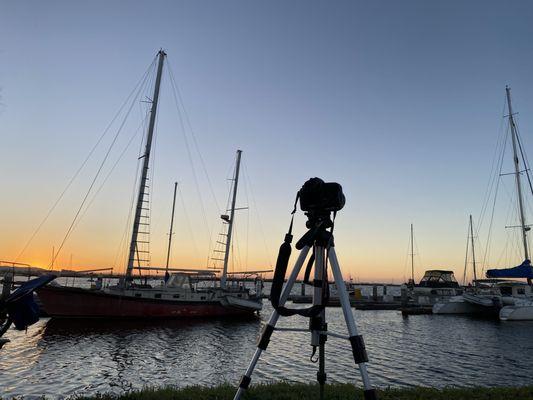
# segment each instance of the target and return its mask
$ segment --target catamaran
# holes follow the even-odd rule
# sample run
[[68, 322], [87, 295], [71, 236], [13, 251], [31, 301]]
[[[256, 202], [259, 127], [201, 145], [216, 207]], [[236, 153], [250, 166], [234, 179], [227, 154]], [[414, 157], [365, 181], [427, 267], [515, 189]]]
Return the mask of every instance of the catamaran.
[[[532, 293], [530, 284], [533, 277], [533, 269], [530, 262], [527, 233], [530, 229], [526, 222], [521, 180], [522, 171], [528, 174], [528, 168], [521, 169], [518, 153], [518, 149], [522, 150], [518, 135], [511, 103], [510, 88], [506, 86], [506, 97], [509, 115], [510, 130], [513, 150], [514, 170], [515, 180], [519, 214], [521, 235], [523, 244], [524, 260], [522, 264], [516, 267], [504, 269], [489, 269], [486, 274], [488, 279], [477, 279], [474, 248], [472, 221], [470, 215], [470, 234], [471, 232], [474, 276], [473, 286], [461, 296], [456, 296], [449, 301], [436, 304], [433, 308], [433, 313], [440, 314], [487, 314], [497, 316], [502, 320], [525, 319], [533, 319], [533, 306]], [[523, 282], [505, 280], [500, 278], [524, 278], [528, 280], [527, 284]]]
[[[136, 204], [126, 272], [117, 285], [106, 287], [100, 285], [92, 289], [54, 285], [41, 288], [37, 292], [47, 314], [54, 318], [161, 318], [184, 317], [204, 317], [252, 314], [262, 309], [262, 282], [257, 279], [254, 289], [249, 288], [233, 279], [228, 279], [228, 267], [234, 221], [241, 155], [241, 150], [237, 150], [235, 170], [233, 179], [230, 215], [221, 215], [223, 222], [226, 226], [223, 270], [219, 281], [213, 270], [189, 270], [169, 268], [169, 259], [176, 190], [175, 189], [166, 267], [142, 266], [141, 261], [147, 251], [143, 249], [142, 231], [147, 215], [147, 201], [148, 171], [157, 110], [161, 79], [166, 53], [161, 50], [158, 54], [157, 70], [144, 151]], [[134, 270], [165, 271], [165, 280], [156, 286], [135, 281]]]

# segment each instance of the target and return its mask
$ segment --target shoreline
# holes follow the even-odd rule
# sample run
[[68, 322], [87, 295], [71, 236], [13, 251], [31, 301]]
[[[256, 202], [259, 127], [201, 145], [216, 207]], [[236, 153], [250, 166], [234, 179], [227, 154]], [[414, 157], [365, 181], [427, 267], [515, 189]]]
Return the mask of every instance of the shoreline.
[[[522, 387], [470, 387], [466, 388], [456, 387], [448, 387], [439, 389], [426, 387], [402, 388], [377, 388], [378, 399], [383, 400], [476, 400], [488, 399], [493, 400], [503, 400], [509, 399], [518, 400], [533, 399], [533, 386], [526, 386]], [[148, 388], [119, 395], [103, 394], [85, 397], [75, 396], [77, 400], [171, 400], [229, 400], [233, 399], [236, 388], [228, 383], [220, 386], [210, 387], [193, 386], [182, 388], [165, 387], [161, 388]], [[303, 399], [310, 400], [319, 399], [318, 384], [305, 384], [281, 382], [277, 383], [252, 385], [244, 396], [242, 400], [292, 400]], [[325, 399], [346, 400], [363, 400], [363, 390], [351, 384], [344, 384], [335, 383], [325, 385]]]

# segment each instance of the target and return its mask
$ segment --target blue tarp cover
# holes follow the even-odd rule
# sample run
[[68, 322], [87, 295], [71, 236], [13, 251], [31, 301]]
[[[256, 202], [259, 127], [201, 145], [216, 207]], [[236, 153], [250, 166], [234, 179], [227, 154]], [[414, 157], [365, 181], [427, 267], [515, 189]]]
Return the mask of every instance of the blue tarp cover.
[[5, 301], [7, 303], [11, 303], [15, 302], [31, 293], [35, 290], [47, 284], [56, 278], [56, 275], [50, 274], [46, 274], [28, 281], [24, 283], [11, 294]]
[[487, 278], [528, 278], [533, 279], [533, 268], [530, 261], [526, 259], [521, 265], [512, 268], [502, 269], [495, 269], [487, 270], [486, 274]]

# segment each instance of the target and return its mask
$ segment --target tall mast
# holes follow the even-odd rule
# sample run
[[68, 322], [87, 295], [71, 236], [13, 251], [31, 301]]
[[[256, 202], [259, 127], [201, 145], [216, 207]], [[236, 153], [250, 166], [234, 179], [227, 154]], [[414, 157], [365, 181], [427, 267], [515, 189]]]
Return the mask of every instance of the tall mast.
[[474, 236], [473, 231], [473, 226], [472, 215], [469, 216], [470, 226], [471, 245], [472, 249], [473, 265], [474, 280], [474, 284], [475, 286], [475, 281], [477, 281], [476, 263], [475, 258]]
[[517, 150], [517, 132], [512, 109], [510, 92], [510, 88], [506, 85], [506, 92], [508, 107], [510, 127], [511, 127], [511, 131], [513, 150], [516, 182], [518, 199], [520, 216], [520, 221], [523, 241], [524, 249], [524, 258], [529, 261], [529, 255], [527, 239], [527, 231], [528, 229], [526, 224], [524, 211], [522, 190], [521, 186], [520, 173], [520, 168], [518, 155]]
[[139, 229], [146, 192], [147, 184], [148, 172], [150, 157], [152, 142], [156, 118], [161, 79], [164, 61], [166, 54], [162, 49], [158, 53], [158, 63], [156, 79], [155, 83], [147, 137], [145, 149], [143, 156], [143, 162], [136, 206], [131, 240], [130, 245], [128, 263], [126, 273], [126, 282], [132, 281], [132, 272], [134, 267], [135, 255], [138, 253], [137, 244]]
[[228, 222], [228, 228], [226, 241], [226, 245], [224, 257], [223, 273], [221, 277], [221, 288], [226, 288], [226, 282], [229, 258], [231, 245], [232, 231], [233, 227], [235, 210], [237, 191], [239, 175], [241, 156], [242, 151], [237, 149], [236, 164], [234, 179], [232, 200], [230, 214]]
[[174, 187], [173, 201], [172, 206], [171, 219], [169, 233], [169, 237], [167, 254], [166, 263], [166, 268], [165, 277], [168, 278], [168, 273], [169, 263], [171, 248], [171, 244], [173, 232], [173, 228], [174, 216], [175, 209], [176, 195], [178, 182], [175, 182]]
[[411, 278], [414, 285], [415, 280], [414, 279], [414, 259], [413, 240], [413, 224], [411, 224], [411, 230], [410, 228], [411, 236]]

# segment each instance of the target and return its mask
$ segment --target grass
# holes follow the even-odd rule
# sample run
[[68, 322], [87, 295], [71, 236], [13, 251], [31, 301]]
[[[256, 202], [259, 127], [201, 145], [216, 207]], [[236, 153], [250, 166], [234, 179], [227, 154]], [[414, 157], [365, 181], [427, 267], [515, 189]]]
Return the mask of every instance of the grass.
[[[471, 388], [449, 388], [437, 389], [420, 387], [399, 389], [378, 389], [378, 400], [499, 400], [518, 400], [533, 399], [533, 386], [526, 387], [492, 388], [475, 387]], [[77, 397], [78, 400], [225, 400], [232, 400], [235, 393], [235, 387], [227, 384], [212, 388], [195, 386], [183, 388], [174, 388], [170, 387], [158, 389], [149, 388], [136, 392], [131, 392], [120, 395], [111, 395], [105, 394], [89, 397]], [[252, 385], [243, 398], [247, 400], [319, 400], [318, 386], [314, 384], [273, 383]], [[325, 390], [325, 399], [332, 400], [363, 400], [363, 393], [361, 389], [349, 384], [327, 384]]]

